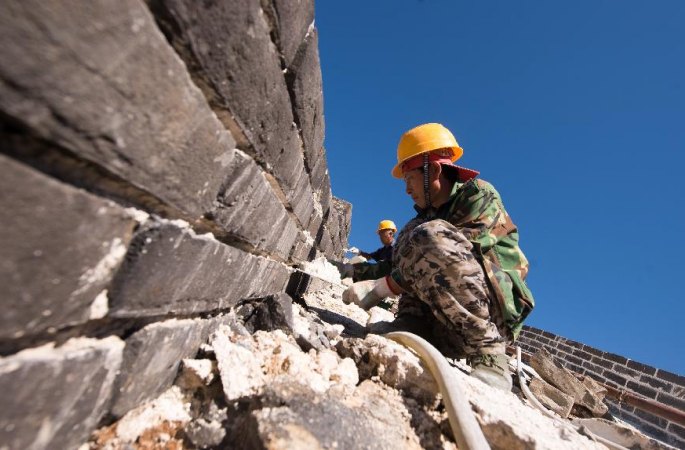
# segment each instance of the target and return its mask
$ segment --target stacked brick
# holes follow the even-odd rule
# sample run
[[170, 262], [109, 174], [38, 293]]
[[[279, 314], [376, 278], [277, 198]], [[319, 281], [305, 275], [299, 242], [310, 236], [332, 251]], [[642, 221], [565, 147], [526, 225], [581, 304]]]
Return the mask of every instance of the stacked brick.
[[284, 293], [297, 264], [321, 256], [340, 257], [348, 241], [350, 204], [332, 197], [323, 142], [323, 102], [313, 1], [255, 0], [200, 2], [181, 0], [65, 1], [9, 0], [0, 16], [0, 120], [3, 145], [0, 155], [0, 224], [0, 283], [3, 287], [3, 312], [0, 322], [0, 389], [4, 392], [0, 423], [0, 448], [77, 448], [103, 417], [118, 417], [141, 402], [157, 396], [173, 382], [180, 359], [193, 356], [208, 334], [224, 321], [224, 313], [244, 299]]
[[[586, 375], [608, 386], [624, 391], [631, 392], [682, 411], [685, 410], [685, 377], [640, 363], [612, 353], [602, 351], [575, 341], [567, 339], [533, 327], [525, 326], [517, 343], [525, 352], [534, 353], [541, 348], [547, 349], [563, 366], [579, 374]], [[685, 428], [658, 416], [630, 405], [607, 398], [611, 413], [636, 427], [646, 434], [678, 448], [685, 448]]]

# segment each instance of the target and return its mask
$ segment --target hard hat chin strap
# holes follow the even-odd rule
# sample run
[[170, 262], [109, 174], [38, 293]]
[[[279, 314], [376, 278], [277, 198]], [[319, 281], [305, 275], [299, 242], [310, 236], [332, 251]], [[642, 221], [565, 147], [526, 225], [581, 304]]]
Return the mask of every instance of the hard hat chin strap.
[[434, 212], [431, 202], [431, 199], [429, 185], [429, 153], [423, 153], [423, 183], [425, 203], [424, 211], [429, 218], [433, 218]]

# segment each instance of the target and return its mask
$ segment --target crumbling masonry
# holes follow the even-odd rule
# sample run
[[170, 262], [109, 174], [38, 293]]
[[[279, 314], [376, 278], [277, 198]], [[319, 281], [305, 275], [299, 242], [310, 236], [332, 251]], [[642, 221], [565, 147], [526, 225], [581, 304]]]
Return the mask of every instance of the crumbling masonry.
[[[340, 258], [347, 244], [352, 206], [332, 196], [324, 148], [323, 98], [313, 0], [119, 0], [61, 1], [7, 0], [0, 15], [0, 103], [1, 144], [0, 279], [3, 312], [0, 321], [0, 389], [4, 395], [0, 412], [0, 448], [78, 448], [98, 428], [165, 392], [176, 379], [182, 359], [193, 358], [214, 331], [231, 322], [226, 314], [247, 299], [274, 298], [299, 290], [303, 275], [294, 268], [319, 257]], [[598, 355], [582, 347], [608, 380], [684, 410], [684, 377], [645, 367], [636, 363], [608, 367], [594, 360]], [[655, 437], [685, 448], [685, 429], [631, 410], [630, 417]], [[533, 328], [522, 335], [527, 348], [561, 341]], [[570, 364], [593, 371], [585, 356], [553, 344]]]

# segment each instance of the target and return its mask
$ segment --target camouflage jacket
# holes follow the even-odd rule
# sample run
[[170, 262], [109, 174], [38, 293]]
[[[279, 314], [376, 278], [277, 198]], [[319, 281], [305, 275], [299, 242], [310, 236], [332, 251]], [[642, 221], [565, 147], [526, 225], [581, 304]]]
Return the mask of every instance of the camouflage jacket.
[[[500, 304], [505, 321], [515, 337], [519, 334], [523, 321], [534, 307], [534, 299], [525, 281], [528, 270], [528, 262], [518, 245], [519, 238], [517, 229], [503, 206], [500, 196], [491, 184], [483, 180], [474, 178], [463, 183], [455, 182], [451, 195], [448, 201], [435, 211], [434, 217], [429, 217], [422, 211], [417, 208], [419, 214], [404, 227], [399, 234], [404, 234], [420, 224], [433, 219], [442, 219], [449, 222], [458, 228], [473, 245], [473, 252], [486, 273], [493, 292]], [[403, 283], [399, 271], [395, 269], [390, 275], [401, 287]], [[395, 252], [397, 258], [400, 252]]]

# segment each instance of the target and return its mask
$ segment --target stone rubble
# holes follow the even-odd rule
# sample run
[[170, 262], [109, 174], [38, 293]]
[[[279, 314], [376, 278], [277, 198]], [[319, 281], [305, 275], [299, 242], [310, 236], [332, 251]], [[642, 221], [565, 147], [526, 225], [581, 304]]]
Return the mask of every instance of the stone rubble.
[[547, 383], [555, 387], [561, 392], [571, 396], [573, 398], [574, 406], [583, 408], [576, 410], [581, 413], [589, 412], [591, 416], [600, 417], [607, 413], [608, 409], [603, 400], [606, 390], [599, 389], [597, 385], [590, 382], [584, 383], [579, 380], [567, 369], [556, 363], [547, 350], [543, 349], [534, 354], [531, 360], [531, 365]]
[[[341, 303], [341, 285], [333, 284], [321, 290], [305, 294], [301, 304], [293, 302], [291, 326], [272, 330], [257, 329], [250, 334], [238, 326], [219, 326], [200, 349], [197, 357], [183, 360], [174, 386], [158, 398], [135, 409], [113, 424], [97, 431], [84, 449], [139, 448], [379, 448], [410, 448], [455, 449], [456, 445], [437, 385], [419, 357], [403, 346], [378, 335], [365, 333], [371, 321], [392, 320], [390, 312], [380, 309], [369, 312]], [[555, 421], [530, 406], [516, 393], [504, 394], [467, 375], [468, 367], [459, 361], [452, 361], [453, 371], [492, 449], [589, 449], [606, 447], [577, 431], [577, 427], [560, 419]], [[313, 332], [325, 343], [320, 348], [304, 345], [301, 337]], [[602, 395], [599, 386], [579, 382], [587, 391]], [[643, 445], [651, 442], [636, 432], [633, 442]], [[271, 314], [282, 315], [283, 309], [266, 308]], [[268, 323], [282, 323], [283, 317], [272, 317]]]

